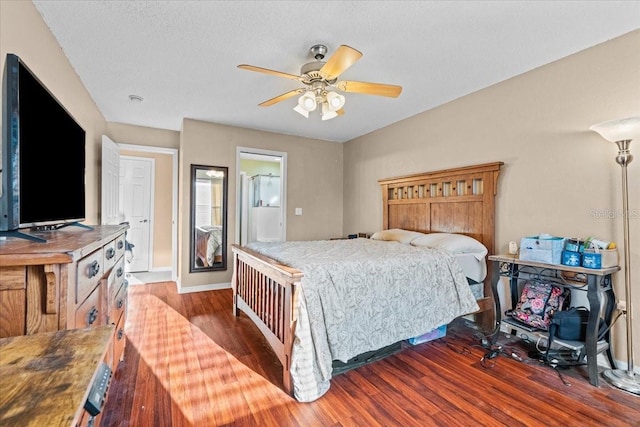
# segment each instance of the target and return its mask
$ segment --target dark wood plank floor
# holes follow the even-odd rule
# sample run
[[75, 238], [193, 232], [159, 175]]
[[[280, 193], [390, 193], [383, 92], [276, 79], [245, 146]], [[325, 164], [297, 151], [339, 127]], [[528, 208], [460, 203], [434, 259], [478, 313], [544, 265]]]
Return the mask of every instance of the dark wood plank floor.
[[569, 385], [565, 385], [556, 371], [526, 356], [526, 347], [505, 337], [500, 340], [509, 351], [514, 350], [525, 356], [523, 362], [505, 357], [496, 357], [494, 367], [483, 366], [480, 360], [485, 351], [479, 346], [473, 330], [458, 322], [449, 327], [447, 336], [439, 340], [415, 346], [407, 346], [395, 355], [334, 377], [328, 394], [311, 403], [300, 403], [283, 393], [280, 364], [247, 316], [233, 317], [231, 313], [231, 290], [225, 290], [179, 295], [173, 282], [130, 286], [125, 357], [114, 376], [102, 420], [102, 426], [465, 426], [640, 426], [640, 398], [613, 388], [602, 381], [598, 388], [588, 384], [586, 366], [562, 370], [562, 376]]

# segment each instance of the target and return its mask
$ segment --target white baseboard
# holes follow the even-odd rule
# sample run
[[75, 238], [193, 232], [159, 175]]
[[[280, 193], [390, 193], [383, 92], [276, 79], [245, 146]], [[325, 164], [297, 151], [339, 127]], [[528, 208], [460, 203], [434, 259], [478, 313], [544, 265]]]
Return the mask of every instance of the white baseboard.
[[177, 281], [178, 293], [183, 294], [197, 292], [226, 289], [231, 289], [231, 282], [225, 283], [211, 284], [194, 286], [182, 287], [180, 283]]

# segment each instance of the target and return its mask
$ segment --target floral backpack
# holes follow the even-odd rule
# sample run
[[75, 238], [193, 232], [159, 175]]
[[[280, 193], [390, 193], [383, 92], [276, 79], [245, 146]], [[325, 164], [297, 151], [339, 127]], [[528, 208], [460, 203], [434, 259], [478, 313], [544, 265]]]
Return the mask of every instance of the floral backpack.
[[570, 298], [570, 290], [565, 288], [546, 283], [534, 281], [526, 281], [523, 288], [520, 299], [514, 309], [510, 313], [511, 316], [521, 322], [538, 329], [548, 330], [553, 314], [557, 311], [563, 310], [568, 305]]

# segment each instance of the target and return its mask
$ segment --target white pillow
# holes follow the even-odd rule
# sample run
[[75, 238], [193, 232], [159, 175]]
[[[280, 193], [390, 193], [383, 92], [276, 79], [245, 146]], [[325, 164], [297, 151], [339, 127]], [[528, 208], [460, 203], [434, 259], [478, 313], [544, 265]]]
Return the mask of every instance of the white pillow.
[[397, 241], [401, 243], [408, 244], [412, 242], [415, 239], [426, 235], [423, 233], [401, 229], [390, 229], [386, 230], [382, 230], [375, 233], [370, 238], [375, 240], [392, 241]]
[[472, 253], [478, 260], [482, 260], [487, 254], [488, 250], [482, 243], [475, 239], [466, 235], [449, 233], [430, 233], [414, 239], [410, 242], [411, 245], [416, 246], [424, 246], [443, 249], [455, 254], [466, 253]]

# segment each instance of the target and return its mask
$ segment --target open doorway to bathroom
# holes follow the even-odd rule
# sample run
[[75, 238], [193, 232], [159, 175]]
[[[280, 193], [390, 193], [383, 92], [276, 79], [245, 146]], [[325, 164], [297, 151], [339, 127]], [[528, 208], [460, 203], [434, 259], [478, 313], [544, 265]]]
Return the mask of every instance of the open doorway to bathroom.
[[238, 242], [243, 245], [256, 241], [267, 242], [286, 241], [286, 153], [267, 150], [238, 147], [237, 152], [237, 186], [238, 190], [237, 199], [237, 227], [236, 234]]

